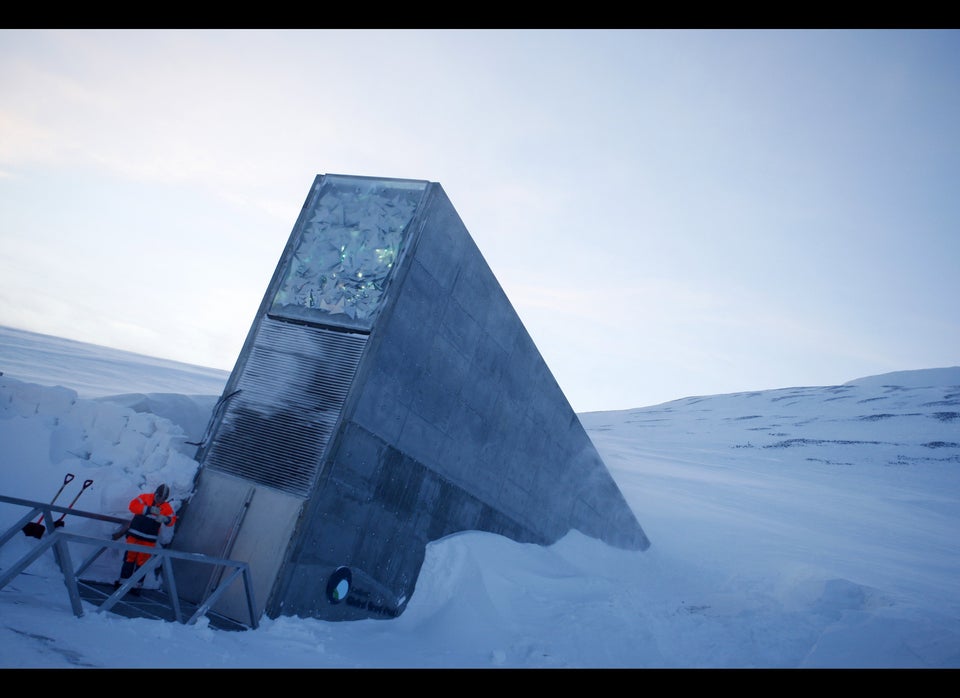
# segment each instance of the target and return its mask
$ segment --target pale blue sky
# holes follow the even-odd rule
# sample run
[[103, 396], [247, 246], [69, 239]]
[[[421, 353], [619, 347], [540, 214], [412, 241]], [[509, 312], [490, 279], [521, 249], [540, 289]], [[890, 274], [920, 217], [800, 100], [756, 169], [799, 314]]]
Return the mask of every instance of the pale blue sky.
[[686, 396], [839, 383], [873, 373], [960, 365], [960, 31], [714, 30], [1, 30], [0, 52], [0, 324], [230, 370], [316, 173], [422, 178], [441, 183], [577, 412], [646, 406]]

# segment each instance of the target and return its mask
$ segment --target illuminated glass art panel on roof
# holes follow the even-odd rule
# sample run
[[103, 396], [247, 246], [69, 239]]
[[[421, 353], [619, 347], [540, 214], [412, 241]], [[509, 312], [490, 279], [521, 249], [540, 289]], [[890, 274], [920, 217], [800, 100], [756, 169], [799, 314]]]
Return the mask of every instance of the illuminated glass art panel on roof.
[[408, 228], [428, 182], [327, 177], [314, 203], [308, 212], [270, 309], [270, 314], [311, 322], [369, 329], [384, 297], [390, 274], [402, 250]]

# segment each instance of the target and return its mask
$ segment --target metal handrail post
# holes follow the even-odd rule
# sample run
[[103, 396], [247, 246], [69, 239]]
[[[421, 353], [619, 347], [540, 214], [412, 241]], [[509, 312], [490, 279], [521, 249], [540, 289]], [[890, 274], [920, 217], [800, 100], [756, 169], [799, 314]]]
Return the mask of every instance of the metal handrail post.
[[74, 573], [69, 547], [64, 535], [55, 529], [49, 536], [53, 541], [53, 550], [56, 561], [60, 568], [74, 614], [78, 617], [83, 617], [82, 602], [77, 584], [77, 579]]
[[183, 617], [181, 607], [171, 560], [169, 556], [163, 556], [162, 561], [163, 582], [174, 609], [175, 616], [178, 622], [183, 622]]
[[255, 630], [258, 626], [258, 621], [255, 609], [256, 608], [253, 593], [253, 583], [249, 565], [245, 563], [243, 569], [244, 588], [246, 597], [248, 613], [252, 626]]

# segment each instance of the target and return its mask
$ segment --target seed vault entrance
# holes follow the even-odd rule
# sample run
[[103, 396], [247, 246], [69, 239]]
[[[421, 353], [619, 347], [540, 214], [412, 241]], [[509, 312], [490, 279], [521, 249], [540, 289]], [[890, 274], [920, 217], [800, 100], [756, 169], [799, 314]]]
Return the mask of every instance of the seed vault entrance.
[[[439, 184], [421, 180], [319, 175], [309, 192], [197, 454], [200, 465], [192, 499], [182, 508], [172, 547], [248, 561], [261, 612], [339, 620], [393, 617], [401, 613], [412, 595], [428, 542], [464, 530], [490, 531], [520, 541], [549, 545], [574, 528], [619, 547], [644, 551], [650, 543], [486, 262]], [[195, 570], [181, 589], [199, 596], [218, 581], [205, 571]], [[232, 601], [227, 597], [215, 610], [230, 617]]]

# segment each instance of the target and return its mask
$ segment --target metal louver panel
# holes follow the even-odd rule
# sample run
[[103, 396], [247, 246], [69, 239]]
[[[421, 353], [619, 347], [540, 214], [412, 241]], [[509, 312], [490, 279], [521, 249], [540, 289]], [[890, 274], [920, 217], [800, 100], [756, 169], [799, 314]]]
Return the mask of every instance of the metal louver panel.
[[228, 403], [214, 435], [206, 461], [207, 466], [275, 489], [306, 498], [318, 476], [324, 451], [336, 425], [367, 339], [368, 335], [332, 331], [265, 318], [261, 324], [235, 387], [239, 391]]

